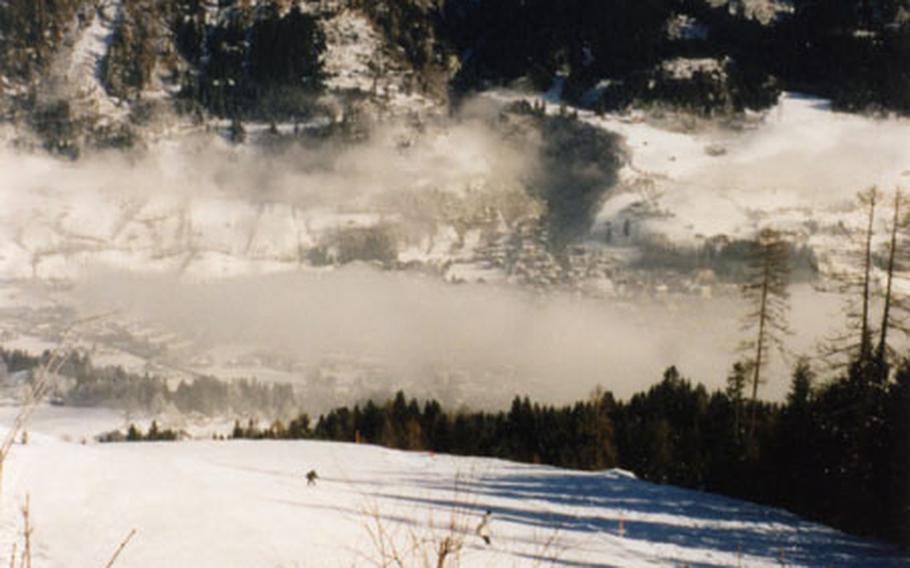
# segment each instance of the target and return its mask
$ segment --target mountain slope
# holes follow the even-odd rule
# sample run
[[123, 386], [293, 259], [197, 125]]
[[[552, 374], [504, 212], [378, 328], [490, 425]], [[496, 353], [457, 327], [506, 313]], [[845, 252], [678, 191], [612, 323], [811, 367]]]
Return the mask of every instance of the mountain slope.
[[[881, 545], [851, 537], [778, 511], [707, 494], [645, 483], [624, 472], [583, 473], [493, 460], [398, 452], [370, 446], [313, 442], [198, 442], [80, 445], [33, 432], [28, 446], [15, 446], [5, 471], [0, 548], [10, 550], [22, 523], [17, 506], [30, 494], [36, 566], [102, 566], [130, 529], [138, 530], [117, 564], [125, 566], [364, 566], [382, 560], [381, 547], [370, 540], [381, 529], [386, 552], [397, 549], [406, 565], [420, 565], [420, 555], [431, 552], [447, 535], [463, 545], [456, 556], [464, 566], [781, 566], [909, 566], [910, 562]], [[484, 510], [492, 510], [492, 546], [486, 546], [473, 532]], [[308, 487], [303, 474], [313, 468], [319, 473], [317, 485]], [[77, 411], [55, 426], [61, 430], [80, 421]]]

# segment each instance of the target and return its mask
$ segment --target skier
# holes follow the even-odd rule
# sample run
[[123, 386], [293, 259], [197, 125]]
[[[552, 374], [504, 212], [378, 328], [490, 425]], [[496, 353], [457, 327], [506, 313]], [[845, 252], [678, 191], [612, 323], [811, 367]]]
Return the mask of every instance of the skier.
[[491, 515], [491, 511], [487, 510], [483, 516], [479, 524], [476, 529], [476, 533], [484, 540], [485, 544], [490, 545], [491, 543], [489, 524]]
[[309, 486], [315, 486], [316, 483], [316, 479], [318, 479], [318, 475], [316, 471], [315, 470], [311, 470], [306, 474], [307, 484]]

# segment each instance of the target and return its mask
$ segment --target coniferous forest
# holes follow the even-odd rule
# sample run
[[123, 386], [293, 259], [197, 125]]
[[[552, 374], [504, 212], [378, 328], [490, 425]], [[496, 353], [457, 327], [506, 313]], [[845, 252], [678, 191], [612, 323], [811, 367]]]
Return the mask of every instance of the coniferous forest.
[[[455, 100], [488, 87], [526, 78], [538, 89], [548, 89], [557, 77], [566, 80], [562, 95], [573, 103], [607, 110], [635, 103], [664, 102], [694, 111], [711, 113], [771, 107], [782, 88], [829, 97], [837, 109], [910, 112], [910, 10], [902, 0], [829, 1], [796, 0], [782, 4], [740, 1], [670, 0], [629, 1], [569, 0], [557, 3], [540, 0], [463, 1], [459, 0], [346, 0], [324, 3], [324, 10], [359, 10], [366, 14], [393, 49], [385, 56], [410, 69], [420, 92]], [[275, 0], [253, 4], [247, 0], [222, 1], [215, 6], [199, 0], [126, 0], [104, 69], [105, 88], [120, 98], [137, 99], [150, 84], [153, 69], [169, 69], [181, 89], [180, 108], [191, 113], [204, 109], [217, 116], [260, 118], [299, 116], [304, 100], [323, 89], [325, 37], [318, 23], [319, 13], [302, 12], [295, 3]], [[47, 71], [74, 15], [86, 21], [96, 4], [87, 0], [14, 0], [0, 5], [0, 52], [9, 76], [28, 79]], [[716, 61], [716, 66], [691, 70], [682, 77], [664, 64], [679, 58]]]
[[[562, 406], [542, 404], [517, 396], [507, 411], [475, 411], [466, 407], [446, 408], [437, 400], [418, 401], [399, 392], [392, 399], [336, 408], [314, 420], [306, 413], [293, 413], [307, 398], [288, 386], [201, 378], [172, 389], [159, 377], [135, 375], [116, 368], [94, 368], [86, 357], [74, 357], [60, 371], [76, 381], [61, 404], [95, 404], [139, 412], [158, 412], [169, 403], [182, 412], [221, 416], [232, 413], [276, 418], [237, 421], [229, 437], [251, 439], [311, 439], [375, 444], [405, 450], [492, 457], [582, 470], [627, 469], [646, 480], [714, 492], [780, 507], [859, 535], [883, 538], [907, 546], [910, 542], [910, 412], [910, 361], [900, 362], [885, 376], [879, 358], [856, 359], [836, 377], [821, 381], [803, 359], [794, 367], [786, 400], [778, 403], [749, 401], [750, 368], [741, 362], [732, 365], [725, 389], [712, 392], [670, 367], [658, 383], [626, 400], [619, 400], [608, 390], [598, 388], [585, 400]], [[106, 433], [100, 441], [177, 440], [179, 433], [155, 425], [147, 434], [133, 427], [129, 433]], [[43, 360], [15, 350], [0, 352], [11, 373], [36, 368]]]
[[725, 390], [712, 392], [682, 376], [676, 368], [668, 369], [659, 383], [626, 401], [616, 400], [609, 391], [596, 391], [588, 400], [565, 406], [544, 405], [517, 396], [508, 411], [490, 412], [445, 409], [435, 399], [419, 403], [400, 392], [391, 400], [339, 408], [319, 417], [313, 425], [305, 414], [286, 425], [279, 420], [264, 428], [253, 422], [234, 425], [234, 438], [279, 439], [305, 438], [377, 444], [398, 449], [485, 456], [587, 470], [622, 467], [647, 480], [710, 491], [781, 507], [857, 534], [876, 536], [909, 545], [910, 537], [910, 444], [910, 363], [898, 367], [892, 381], [882, 382], [880, 367], [873, 361], [854, 361], [840, 378], [820, 383], [804, 361], [795, 367], [785, 403], [757, 402], [755, 432], [750, 436], [746, 418], [752, 409], [745, 392], [745, 366], [734, 364]]
[[[171, 385], [161, 376], [131, 373], [118, 366], [101, 368], [93, 365], [87, 355], [72, 352], [58, 371], [62, 378], [50, 392], [54, 404], [78, 407], [100, 406], [112, 408], [129, 413], [150, 414], [154, 415], [173, 410], [183, 414], [197, 414], [210, 417], [237, 414], [259, 414], [278, 417], [294, 416], [299, 410], [303, 400], [288, 383], [267, 383], [246, 379], [227, 381], [209, 376], [200, 376]], [[51, 356], [48, 351], [37, 357], [18, 350], [6, 350], [0, 347], [0, 359], [10, 374], [33, 370], [47, 363]]]

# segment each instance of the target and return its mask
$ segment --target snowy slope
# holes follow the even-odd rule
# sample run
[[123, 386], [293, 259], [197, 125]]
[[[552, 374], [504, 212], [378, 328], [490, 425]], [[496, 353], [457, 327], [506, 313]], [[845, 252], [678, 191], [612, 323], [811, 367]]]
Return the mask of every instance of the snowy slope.
[[327, 47], [324, 62], [327, 77], [326, 84], [328, 88], [339, 90], [358, 90], [369, 93], [373, 86], [373, 79], [378, 73], [378, 69], [370, 69], [377, 64], [382, 47], [381, 39], [365, 15], [348, 10], [341, 10], [332, 18], [324, 23]]
[[[854, 205], [855, 194], [873, 185], [886, 192], [910, 186], [910, 120], [903, 118], [876, 118], [832, 111], [828, 101], [796, 93], [784, 93], [776, 106], [761, 115], [750, 115], [734, 124], [706, 123], [685, 115], [650, 113], [641, 110], [601, 116], [589, 111], [577, 111], [580, 120], [622, 135], [631, 155], [622, 173], [623, 182], [603, 203], [595, 233], [600, 235], [604, 223], [619, 224], [631, 217], [642, 235], [663, 237], [681, 245], [701, 243], [707, 237], [751, 238], [759, 229], [768, 226], [789, 232], [823, 253], [844, 243], [832, 241], [830, 231], [842, 222], [849, 226], [862, 219]], [[484, 96], [500, 101], [512, 101], [528, 97], [513, 91], [491, 91]], [[550, 96], [541, 96], [551, 115], [561, 111]]]
[[[198, 442], [80, 445], [33, 432], [27, 446], [16, 445], [6, 468], [0, 522], [0, 550], [9, 552], [21, 529], [19, 506], [30, 494], [36, 567], [103, 566], [130, 529], [138, 530], [117, 564], [127, 567], [373, 566], [382, 556], [370, 535], [378, 515], [386, 549], [397, 549], [407, 566], [421, 566], [420, 551], [431, 550], [448, 535], [463, 543], [458, 555], [463, 566], [781, 566], [909, 566], [910, 562], [885, 547], [798, 519], [790, 514], [712, 495], [645, 483], [621, 471], [585, 473], [494, 460], [392, 451], [370, 446], [315, 442]], [[492, 510], [492, 545], [488, 547], [472, 532], [484, 510]], [[314, 468], [321, 478], [315, 487], [308, 487], [302, 474]]]
[[[758, 122], [741, 131], [711, 129], [689, 133], [669, 132], [644, 124], [626, 124], [613, 119], [591, 120], [624, 134], [634, 150], [631, 178], [649, 177], [654, 183], [655, 208], [669, 213], [668, 217], [647, 221], [647, 228], [677, 241], [721, 234], [748, 238], [764, 225], [801, 233], [821, 249], [830, 244], [821, 242], [827, 227], [850, 218], [843, 210], [850, 205], [856, 193], [874, 184], [886, 192], [910, 182], [906, 174], [910, 158], [910, 122], [897, 119], [890, 121], [832, 112], [824, 101], [790, 93], [783, 96], [779, 105]], [[814, 223], [820, 228], [809, 228]]]
[[326, 79], [325, 83], [329, 92], [340, 93], [351, 91], [370, 95], [373, 103], [381, 102], [378, 112], [388, 111], [395, 115], [407, 115], [413, 113], [441, 113], [442, 109], [437, 102], [418, 92], [411, 92], [406, 86], [410, 72], [397, 64], [389, 54], [393, 51], [365, 14], [356, 10], [335, 6], [330, 17], [321, 21], [326, 39], [326, 50], [324, 56]]
[[113, 40], [115, 24], [121, 16], [122, 8], [121, 0], [103, 0], [91, 14], [91, 22], [80, 35], [71, 52], [63, 54], [64, 59], [68, 59], [68, 68], [65, 73], [67, 83], [75, 90], [85, 94], [96, 106], [95, 110], [103, 120], [123, 120], [129, 111], [107, 93], [102, 79], [103, 62]]
[[[305, 176], [288, 165], [247, 174], [224, 163], [235, 162], [253, 168], [258, 158], [242, 149], [208, 154], [174, 142], [155, 146], [156, 158], [131, 166], [118, 162], [71, 166], [15, 154], [0, 157], [0, 275], [4, 278], [75, 278], [90, 264], [154, 271], [181, 269], [202, 278], [297, 269], [302, 250], [316, 245], [324, 235], [343, 227], [376, 225], [425, 212], [415, 210], [415, 197], [457, 196], [465, 188], [490, 186], [494, 191], [476, 192], [479, 199], [456, 206], [481, 210], [499, 198], [496, 160], [488, 157], [492, 149], [456, 131], [430, 138], [419, 149], [395, 150], [398, 133], [374, 147], [338, 160], [338, 173]], [[580, 119], [623, 135], [632, 154], [620, 185], [608, 192], [589, 240], [601, 245], [607, 222], [618, 228], [627, 218], [634, 222], [632, 246], [647, 238], [660, 237], [677, 244], [696, 245], [711, 237], [749, 238], [766, 225], [790, 232], [796, 240], [811, 245], [820, 256], [841, 248], [842, 227], [860, 223], [861, 217], [852, 205], [855, 193], [875, 183], [885, 191], [910, 183], [910, 121], [880, 120], [831, 112], [821, 100], [789, 94], [767, 116], [739, 130], [711, 128], [686, 132], [647, 122], [643, 115], [597, 117], [583, 112]], [[441, 264], [470, 257], [478, 241], [475, 234], [455, 248], [454, 226], [467, 222], [441, 206], [429, 222], [437, 226], [412, 244], [400, 243], [401, 260]], [[474, 272], [455, 263], [452, 279]], [[498, 96], [512, 100], [520, 95], [510, 92]]]

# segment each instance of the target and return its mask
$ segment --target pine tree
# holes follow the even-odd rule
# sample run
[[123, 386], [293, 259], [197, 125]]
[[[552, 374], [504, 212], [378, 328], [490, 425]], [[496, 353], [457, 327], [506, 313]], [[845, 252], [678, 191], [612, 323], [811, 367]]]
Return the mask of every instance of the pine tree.
[[[773, 475], [777, 485], [777, 490], [786, 504], [803, 509], [810, 504], [817, 494], [815, 482], [819, 465], [821, 449], [817, 443], [816, 436], [817, 424], [815, 418], [813, 389], [814, 375], [806, 359], [800, 359], [793, 371], [790, 389], [787, 395], [786, 403], [780, 415], [770, 459], [773, 464]], [[814, 452], [808, 453], [806, 448], [814, 448]]]
[[811, 401], [812, 391], [813, 387], [814, 375], [807, 360], [803, 358], [798, 361], [794, 371], [790, 391], [787, 396], [787, 408], [799, 414], [805, 413]]
[[128, 441], [139, 441], [143, 439], [142, 433], [138, 430], [134, 424], [130, 424], [127, 434], [126, 439]]
[[768, 229], [761, 231], [752, 247], [748, 260], [749, 264], [747, 281], [742, 287], [743, 297], [750, 306], [750, 310], [743, 319], [743, 329], [753, 334], [753, 338], [743, 343], [741, 349], [749, 354], [752, 373], [751, 386], [751, 407], [749, 427], [749, 439], [754, 440], [756, 420], [758, 388], [762, 381], [761, 372], [768, 359], [770, 348], [774, 346], [783, 351], [783, 336], [789, 332], [787, 323], [789, 271], [789, 245], [778, 232]]
[[155, 441], [159, 439], [159, 429], [156, 421], [153, 420], [150, 427], [146, 437], [147, 440]]
[[122, 98], [138, 97], [144, 88], [150, 84], [157, 61], [157, 50], [160, 32], [159, 27], [159, 16], [156, 4], [140, 0], [126, 0], [123, 5], [123, 13], [104, 61], [104, 83], [115, 96]]
[[890, 532], [889, 536], [903, 545], [906, 549], [910, 549], [910, 486], [907, 482], [910, 476], [910, 412], [906, 411], [910, 408], [910, 363], [906, 362], [897, 370], [894, 382], [890, 385], [887, 412], [887, 437], [886, 474], [883, 484], [889, 498], [886, 503], [886, 514], [884, 526]]
[[747, 377], [750, 371], [750, 363], [736, 362], [726, 380], [727, 385], [725, 393], [730, 402], [733, 406], [734, 412], [734, 435], [738, 440], [742, 433], [743, 404], [745, 399], [745, 390], [748, 379]]

